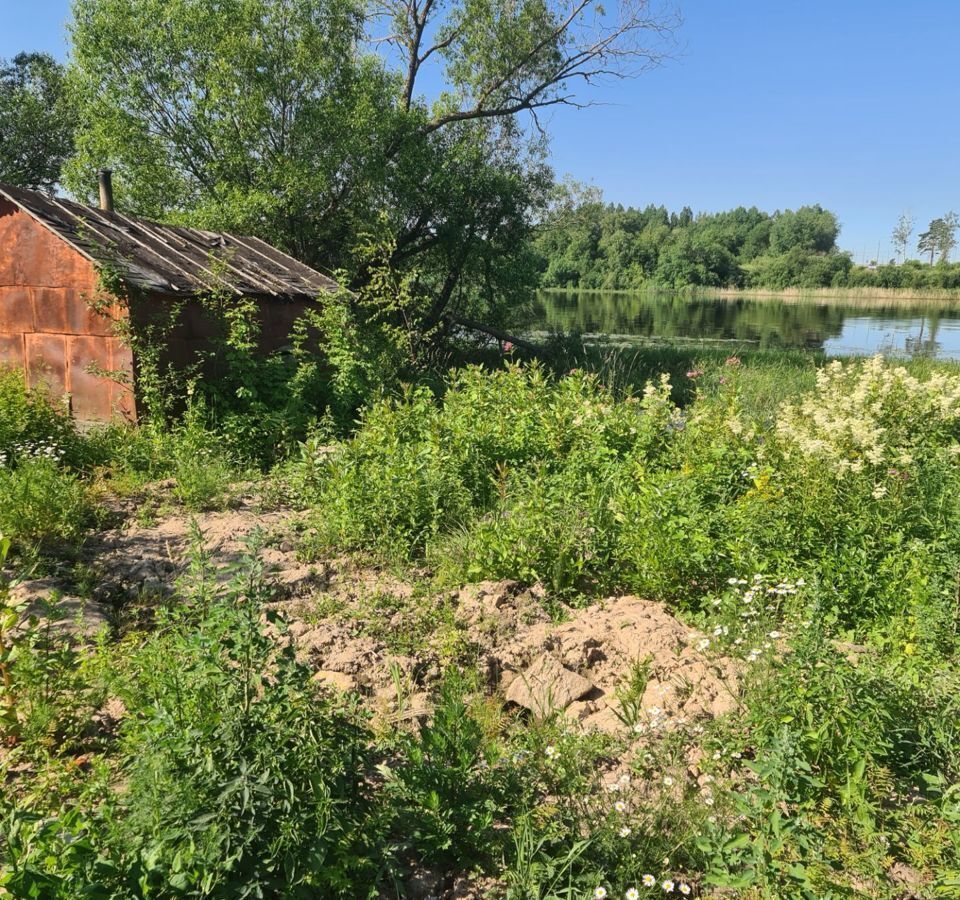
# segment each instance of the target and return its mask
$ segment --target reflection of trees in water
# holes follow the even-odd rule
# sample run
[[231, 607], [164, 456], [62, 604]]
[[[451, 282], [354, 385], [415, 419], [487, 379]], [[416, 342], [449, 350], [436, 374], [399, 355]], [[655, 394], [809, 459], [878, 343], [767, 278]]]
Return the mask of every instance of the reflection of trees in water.
[[535, 306], [532, 326], [567, 331], [664, 337], [675, 337], [757, 342], [760, 347], [820, 348], [825, 340], [841, 334], [844, 319], [851, 311], [835, 305], [763, 302], [748, 299], [736, 300], [690, 298], [662, 295], [644, 295], [565, 292], [541, 294]]
[[921, 319], [921, 324], [918, 336], [905, 338], [905, 350], [907, 354], [914, 356], [925, 356], [933, 358], [939, 355], [940, 347], [937, 337], [941, 321], [939, 313], [933, 311], [928, 318]]

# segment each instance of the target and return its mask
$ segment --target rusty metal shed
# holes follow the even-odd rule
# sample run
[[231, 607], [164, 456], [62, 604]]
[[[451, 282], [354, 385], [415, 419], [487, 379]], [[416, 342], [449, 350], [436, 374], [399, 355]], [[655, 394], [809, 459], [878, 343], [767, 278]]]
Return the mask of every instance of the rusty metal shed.
[[186, 362], [210, 340], [209, 323], [205, 324], [197, 295], [213, 291], [256, 300], [260, 312], [262, 353], [274, 350], [287, 343], [293, 323], [320, 294], [339, 290], [336, 282], [256, 238], [156, 223], [109, 209], [97, 209], [0, 183], [0, 366], [22, 368], [31, 387], [43, 385], [54, 395], [66, 397], [76, 418], [105, 421], [117, 415], [132, 419], [137, 416], [136, 359], [117, 335], [117, 322], [129, 313], [117, 302], [105, 310], [90, 302], [101, 294], [99, 273], [109, 270], [149, 302], [168, 303], [172, 297], [184, 300], [180, 320], [169, 338], [168, 351], [172, 360]]

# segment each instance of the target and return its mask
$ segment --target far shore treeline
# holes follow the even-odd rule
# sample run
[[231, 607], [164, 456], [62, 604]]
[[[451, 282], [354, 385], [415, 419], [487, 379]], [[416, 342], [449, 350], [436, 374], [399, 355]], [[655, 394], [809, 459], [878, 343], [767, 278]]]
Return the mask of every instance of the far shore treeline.
[[[934, 265], [912, 260], [867, 266], [855, 265], [850, 254], [837, 248], [840, 227], [836, 214], [817, 205], [770, 213], [754, 208], [739, 207], [725, 212], [694, 214], [688, 206], [678, 213], [653, 204], [641, 209], [601, 201], [598, 196], [577, 196], [577, 191], [566, 189], [563, 198], [543, 221], [536, 240], [543, 288], [571, 288], [601, 290], [627, 290], [697, 286], [724, 288], [869, 288], [922, 291], [960, 290], [960, 264], [948, 263], [955, 227], [939, 239], [938, 232], [955, 220], [949, 215], [932, 223], [930, 230], [920, 235], [920, 248], [942, 258]], [[930, 231], [942, 244], [930, 251]], [[912, 233], [907, 232], [902, 245], [905, 251]]]

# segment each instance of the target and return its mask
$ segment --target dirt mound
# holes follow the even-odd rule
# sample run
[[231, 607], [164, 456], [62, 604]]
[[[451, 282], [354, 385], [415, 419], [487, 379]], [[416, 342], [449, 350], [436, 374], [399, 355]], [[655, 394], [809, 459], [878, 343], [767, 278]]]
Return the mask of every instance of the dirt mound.
[[99, 632], [110, 627], [110, 609], [95, 601], [81, 598], [65, 592], [63, 582], [50, 576], [16, 583], [11, 587], [11, 597], [15, 606], [20, 607], [20, 623], [17, 630], [22, 630], [30, 623], [50, 637], [91, 642]]
[[[707, 637], [682, 625], [663, 605], [632, 597], [615, 597], [581, 610], [569, 611], [565, 622], [552, 621], [544, 588], [510, 581], [487, 581], [438, 594], [418, 572], [409, 573], [411, 581], [343, 557], [306, 565], [296, 556], [297, 515], [289, 510], [263, 511], [251, 495], [229, 510], [199, 514], [177, 511], [150, 525], [129, 516], [124, 525], [90, 536], [82, 549], [81, 566], [17, 588], [34, 612], [55, 608], [49, 619], [60, 619], [66, 632], [87, 637], [106, 625], [120, 625], [139, 602], [168, 595], [187, 566], [197, 531], [218, 578], [229, 578], [231, 564], [241, 560], [252, 532], [262, 531], [259, 553], [278, 592], [273, 607], [281, 612], [301, 658], [315, 668], [317, 680], [340, 690], [357, 690], [383, 707], [410, 705], [423, 708], [443, 666], [456, 659], [478, 662], [492, 690], [502, 691], [506, 702], [541, 716], [559, 710], [585, 727], [613, 731], [673, 728], [723, 714], [735, 707], [740, 664], [712, 653]], [[78, 582], [78, 570], [89, 588]]]
[[450, 638], [441, 624], [435, 633], [421, 624], [444, 608], [451, 611], [458, 637], [486, 676], [491, 689], [502, 691], [506, 703], [541, 716], [560, 710], [586, 728], [644, 733], [686, 726], [724, 714], [735, 708], [741, 663], [712, 653], [709, 639], [679, 622], [663, 605], [633, 597], [616, 597], [571, 613], [565, 621], [553, 622], [545, 607], [546, 594], [542, 587], [526, 588], [514, 581], [485, 582], [466, 586], [450, 594], [417, 596], [411, 586], [387, 574], [341, 561], [331, 565], [322, 592], [280, 605], [300, 655], [317, 670], [317, 680], [340, 690], [356, 690], [385, 704], [399, 699], [397, 679], [402, 678], [408, 692], [422, 704], [440, 673], [438, 644]]
[[[587, 727], [606, 730], [671, 728], [724, 714], [735, 707], [740, 669], [738, 662], [710, 653], [710, 641], [702, 634], [685, 627], [660, 604], [629, 596], [612, 598], [572, 613], [567, 621], [554, 623], [530, 605], [536, 595], [519, 591], [513, 582], [481, 585], [467, 593], [460, 613], [472, 639], [482, 646], [488, 673], [506, 693], [507, 699], [540, 715], [560, 708]], [[502, 612], [499, 628], [491, 632], [488, 618]], [[484, 615], [475, 615], [478, 605]]]
[[262, 531], [266, 543], [260, 553], [273, 579], [288, 593], [304, 591], [316, 576], [316, 569], [297, 560], [294, 543], [287, 538], [294, 518], [290, 510], [262, 511], [252, 496], [240, 500], [235, 508], [223, 511], [196, 513], [179, 511], [153, 524], [142, 524], [131, 518], [120, 527], [97, 533], [84, 544], [83, 553], [97, 579], [94, 598], [104, 602], [116, 602], [139, 596], [162, 596], [170, 593], [187, 562], [196, 531], [201, 534], [204, 549], [213, 565], [226, 578], [226, 567], [238, 561], [246, 551], [247, 542], [255, 531]]

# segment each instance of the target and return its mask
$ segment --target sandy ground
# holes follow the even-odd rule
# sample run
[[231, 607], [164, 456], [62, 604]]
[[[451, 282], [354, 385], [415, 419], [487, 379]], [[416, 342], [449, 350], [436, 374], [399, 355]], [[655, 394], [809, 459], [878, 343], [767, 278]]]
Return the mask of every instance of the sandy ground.
[[138, 524], [133, 503], [122, 509], [118, 526], [90, 535], [73, 567], [19, 584], [14, 591], [30, 603], [30, 611], [73, 637], [90, 636], [105, 628], [118, 632], [140, 624], [145, 612], [173, 593], [198, 541], [221, 576], [242, 557], [255, 533], [261, 545], [259, 553], [276, 588], [274, 607], [280, 610], [301, 657], [315, 669], [315, 678], [337, 690], [356, 691], [389, 715], [420, 715], [429, 709], [428, 695], [450, 654], [473, 657], [492, 691], [508, 705], [524, 707], [537, 717], [563, 710], [572, 722], [610, 732], [656, 730], [689, 725], [735, 709], [740, 669], [734, 660], [706, 655], [697, 648], [704, 636], [680, 624], [662, 605], [634, 597], [612, 597], [554, 621], [548, 613], [544, 589], [508, 581], [479, 583], [441, 594], [377, 568], [341, 558], [305, 563], [297, 553], [301, 523], [291, 510], [262, 510], [253, 496], [247, 496], [231, 510], [198, 514], [174, 511], [151, 524]]

